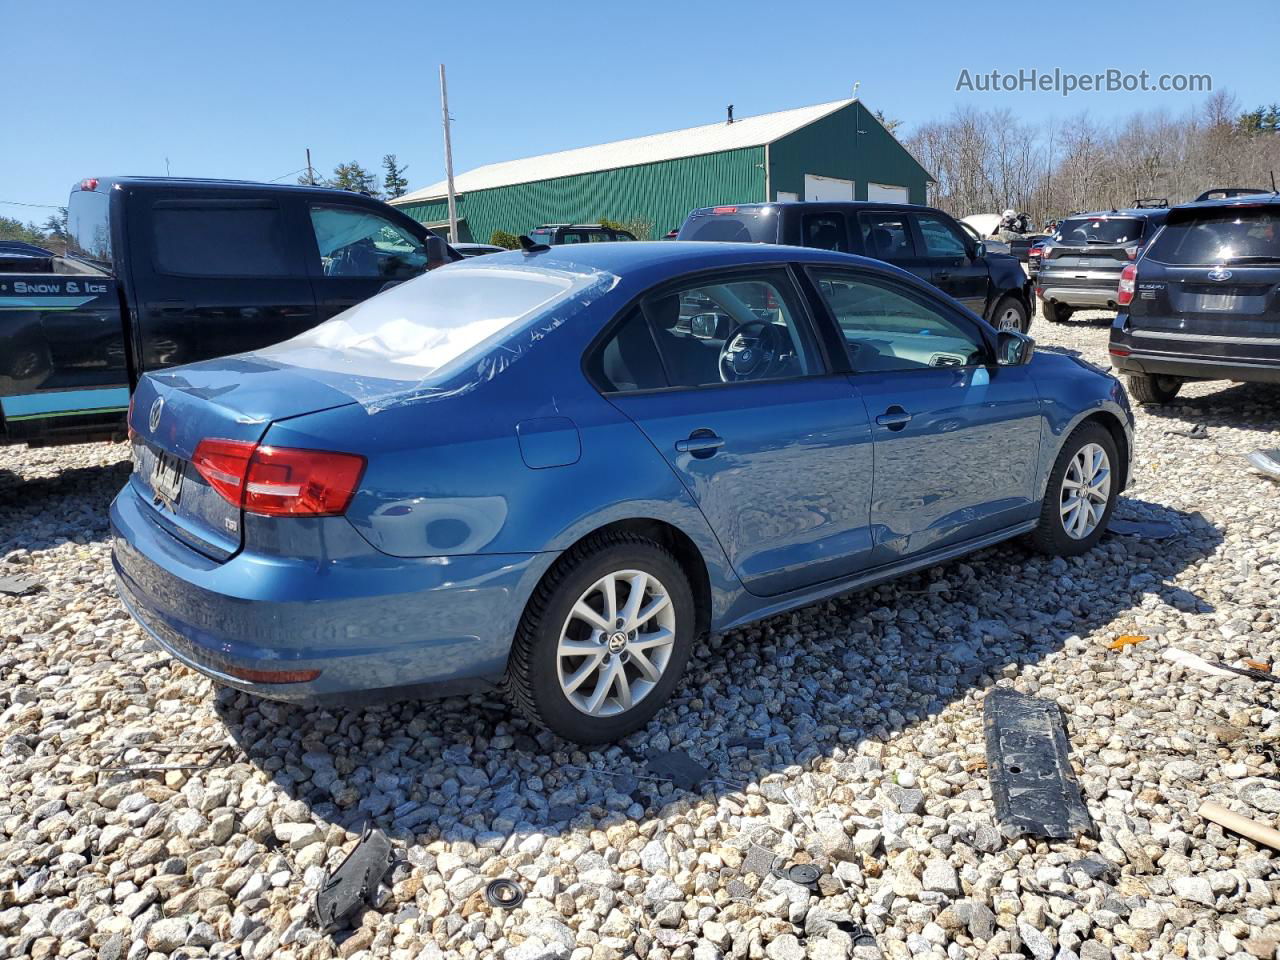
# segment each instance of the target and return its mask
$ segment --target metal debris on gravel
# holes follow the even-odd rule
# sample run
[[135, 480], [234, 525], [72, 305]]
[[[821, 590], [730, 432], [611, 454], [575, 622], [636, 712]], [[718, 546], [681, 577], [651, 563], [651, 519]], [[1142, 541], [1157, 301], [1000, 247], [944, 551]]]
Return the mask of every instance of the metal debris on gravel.
[[[1280, 940], [1280, 854], [1195, 815], [1206, 799], [1265, 825], [1280, 820], [1280, 688], [1245, 677], [1206, 674], [1163, 658], [1168, 648], [1231, 665], [1280, 650], [1280, 538], [1274, 481], [1242, 468], [1249, 451], [1276, 447], [1280, 387], [1190, 383], [1170, 406], [1137, 409], [1137, 465], [1119, 515], [1175, 525], [1177, 535], [1161, 541], [1112, 535], [1084, 557], [1050, 560], [1010, 543], [882, 586], [794, 611], [713, 639], [697, 651], [671, 701], [629, 745], [583, 750], [528, 726], [495, 697], [338, 710], [291, 707], [220, 689], [148, 645], [113, 593], [106, 508], [128, 475], [125, 444], [0, 450], [0, 558], [5, 570], [39, 574], [45, 590], [0, 601], [0, 957], [124, 960], [213, 957], [252, 960], [499, 958], [503, 960], [712, 960], [721, 956], [777, 960], [1021, 958], [1040, 960], [1275, 958]], [[983, 758], [982, 700], [997, 686], [1059, 703], [1097, 839], [1005, 840], [997, 826]], [[327, 936], [310, 916], [314, 893], [370, 818], [406, 858], [386, 875], [386, 900], [364, 910], [355, 929]], [[229, 739], [237, 748], [212, 769], [98, 776], [98, 764], [128, 745]], [[1107, 366], [1107, 315], [1082, 312], [1060, 326], [1036, 318], [1031, 332], [1043, 345]], [[645, 775], [639, 752], [680, 750], [712, 774], [694, 794]], [[817, 865], [826, 895], [769, 875], [775, 861]], [[483, 889], [498, 876], [518, 881], [527, 897], [514, 911], [489, 907]], [[1192, 442], [1165, 429], [1203, 422], [1211, 439]], [[743, 870], [756, 842], [766, 848], [768, 870]], [[632, 780], [579, 772], [630, 767]], [[1128, 634], [1151, 639], [1112, 651], [1111, 641]]]

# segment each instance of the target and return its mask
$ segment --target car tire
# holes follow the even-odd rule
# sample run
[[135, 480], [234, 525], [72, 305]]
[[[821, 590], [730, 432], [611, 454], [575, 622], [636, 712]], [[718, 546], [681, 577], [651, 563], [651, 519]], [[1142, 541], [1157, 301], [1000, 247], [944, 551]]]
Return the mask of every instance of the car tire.
[[1074, 311], [1072, 308], [1043, 299], [1041, 306], [1041, 313], [1045, 320], [1052, 323], [1063, 323], [1070, 319]]
[[[1095, 545], [1107, 529], [1118, 497], [1120, 478], [1124, 476], [1125, 465], [1120, 461], [1114, 438], [1104, 426], [1095, 422], [1086, 422], [1075, 429], [1063, 444], [1048, 480], [1038, 525], [1029, 537], [1032, 547], [1042, 553], [1057, 556], [1074, 556], [1086, 552]], [[1105, 496], [1098, 495], [1103, 484], [1097, 471], [1106, 468]], [[1086, 494], [1080, 494], [1082, 480]], [[1099, 450], [1104, 460], [1098, 462]]]
[[1179, 392], [1183, 381], [1178, 377], [1143, 374], [1126, 374], [1126, 385], [1129, 393], [1138, 401], [1145, 404], [1163, 404], [1172, 401]]
[[1025, 334], [1029, 331], [1030, 319], [1027, 308], [1020, 298], [1013, 294], [1006, 294], [997, 301], [990, 314], [989, 323], [998, 330], [1009, 330]]
[[[675, 557], [659, 544], [630, 534], [605, 534], [589, 537], [560, 558], [533, 592], [517, 630], [504, 681], [512, 702], [530, 721], [580, 745], [613, 742], [644, 726], [664, 704], [683, 674], [695, 639], [696, 606], [689, 580]], [[640, 616], [652, 611], [645, 619], [619, 623], [629, 612], [627, 601], [642, 581]], [[608, 590], [614, 597], [610, 611]]]

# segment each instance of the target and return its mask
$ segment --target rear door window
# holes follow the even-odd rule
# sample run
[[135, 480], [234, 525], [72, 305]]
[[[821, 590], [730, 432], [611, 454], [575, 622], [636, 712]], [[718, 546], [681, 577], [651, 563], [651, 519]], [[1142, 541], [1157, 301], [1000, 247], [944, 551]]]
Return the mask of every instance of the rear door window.
[[1150, 247], [1146, 258], [1172, 265], [1212, 265], [1222, 263], [1280, 263], [1280, 211], [1253, 208], [1245, 210], [1225, 210], [1169, 223]]
[[802, 217], [803, 246], [820, 249], [844, 252], [849, 252], [848, 238], [845, 227], [844, 217], [838, 214], [812, 214]]
[[899, 212], [885, 211], [858, 214], [858, 225], [866, 255], [889, 262], [916, 258], [918, 255], [906, 217]]
[[1055, 241], [1073, 246], [1096, 245], [1120, 245], [1133, 243], [1141, 239], [1145, 224], [1143, 218], [1125, 217], [1072, 217], [1062, 222], [1059, 226]]
[[153, 261], [157, 272], [170, 275], [220, 277], [276, 277], [305, 276], [305, 270], [298, 244], [290, 237], [284, 212], [276, 202], [268, 200], [175, 200], [156, 200], [151, 211]]

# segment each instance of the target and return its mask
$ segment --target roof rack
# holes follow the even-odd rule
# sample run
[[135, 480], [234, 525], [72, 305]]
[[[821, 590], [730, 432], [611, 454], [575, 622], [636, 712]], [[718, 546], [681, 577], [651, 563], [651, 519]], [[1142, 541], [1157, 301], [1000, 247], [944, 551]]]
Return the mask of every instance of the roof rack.
[[1134, 206], [1135, 209], [1154, 209], [1169, 208], [1168, 198], [1152, 197], [1135, 199]]

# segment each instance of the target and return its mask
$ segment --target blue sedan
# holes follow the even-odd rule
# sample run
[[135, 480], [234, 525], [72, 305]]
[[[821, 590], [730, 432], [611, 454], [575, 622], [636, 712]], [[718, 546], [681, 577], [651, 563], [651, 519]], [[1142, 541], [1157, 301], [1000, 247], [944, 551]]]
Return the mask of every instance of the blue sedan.
[[1123, 390], [1112, 376], [1070, 356], [1035, 351], [1027, 336], [999, 331], [902, 269], [845, 254], [769, 245], [623, 243], [497, 254], [447, 266], [387, 291], [294, 339], [268, 349], [149, 374], [140, 380], [129, 419], [135, 468], [111, 510], [118, 589], [133, 616], [176, 658], [224, 684], [272, 698], [320, 703], [504, 689], [528, 718], [580, 743], [610, 742], [646, 724], [673, 691], [699, 638], [1023, 535], [1039, 550], [1066, 556], [1089, 550], [1103, 534], [1130, 467], [1134, 422]]

